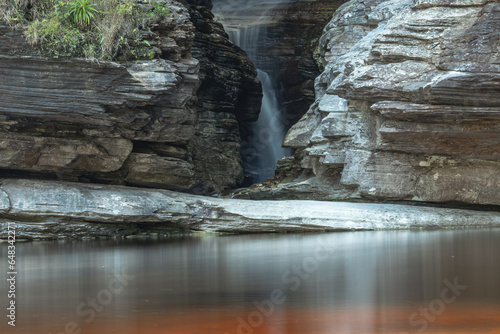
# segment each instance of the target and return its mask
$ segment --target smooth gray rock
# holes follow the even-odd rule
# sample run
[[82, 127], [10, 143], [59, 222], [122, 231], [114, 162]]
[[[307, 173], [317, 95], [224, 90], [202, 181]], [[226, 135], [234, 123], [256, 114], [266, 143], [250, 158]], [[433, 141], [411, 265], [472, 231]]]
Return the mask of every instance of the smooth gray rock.
[[[336, 231], [423, 228], [449, 228], [483, 226], [487, 227], [500, 226], [500, 213], [491, 212], [403, 205], [308, 201], [258, 201], [205, 197], [163, 190], [147, 190], [129, 187], [110, 186], [59, 182], [24, 180], [3, 180], [0, 186], [0, 194], [6, 193], [10, 202], [8, 211], [1, 211], [0, 216], [5, 222], [14, 221], [21, 227], [19, 237], [29, 237], [30, 233], [37, 232], [37, 238], [44, 237], [40, 229], [43, 224], [50, 224], [52, 232], [47, 231], [46, 238], [55, 237], [53, 231], [58, 229], [57, 238], [73, 237], [79, 238], [83, 229], [88, 229], [88, 237], [114, 236], [108, 232], [112, 227], [108, 226], [105, 233], [97, 230], [103, 226], [98, 224], [117, 224], [115, 237], [125, 236], [126, 232], [119, 232], [118, 227], [124, 229], [123, 224], [146, 223], [157, 223], [159, 227], [171, 226], [203, 231], [244, 233], [253, 232], [292, 232]], [[77, 233], [69, 228], [73, 222]], [[32, 222], [26, 224], [21, 221]]]

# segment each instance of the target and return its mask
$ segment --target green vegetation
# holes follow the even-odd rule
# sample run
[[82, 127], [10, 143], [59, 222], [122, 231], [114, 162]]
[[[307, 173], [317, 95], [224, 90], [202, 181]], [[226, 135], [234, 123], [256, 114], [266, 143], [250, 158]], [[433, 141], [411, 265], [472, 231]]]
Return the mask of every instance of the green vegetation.
[[90, 26], [90, 20], [95, 18], [94, 14], [99, 12], [94, 8], [94, 4], [89, 4], [89, 0], [77, 0], [74, 2], [69, 2], [65, 3], [61, 2], [62, 5], [68, 8], [64, 10], [67, 17], [68, 16], [73, 16], [74, 22], [81, 26]]
[[53, 0], [0, 0], [0, 20], [4, 21], [11, 25], [24, 28], [26, 37], [30, 44], [39, 47], [44, 53], [53, 56], [85, 57], [91, 59], [122, 60], [145, 59], [152, 59], [158, 55], [160, 50], [151, 45], [155, 35], [152, 31], [152, 24], [169, 15], [169, 9], [163, 1], [115, 0], [75, 0], [71, 1]]

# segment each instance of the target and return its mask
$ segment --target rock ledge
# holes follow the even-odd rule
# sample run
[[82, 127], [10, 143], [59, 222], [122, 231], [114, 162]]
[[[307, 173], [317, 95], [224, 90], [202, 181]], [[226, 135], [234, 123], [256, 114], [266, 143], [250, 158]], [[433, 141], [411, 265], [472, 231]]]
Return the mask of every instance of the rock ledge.
[[309, 232], [427, 228], [489, 227], [500, 226], [500, 213], [494, 212], [389, 204], [307, 201], [259, 201], [206, 197], [164, 190], [142, 189], [130, 187], [19, 179], [2, 180], [0, 187], [0, 238], [6, 238], [7, 222], [16, 222], [17, 238], [38, 239], [99, 237], [118, 237], [138, 233], [125, 231], [143, 223], [146, 228], [176, 228], [203, 231], [241, 233], [264, 232]]

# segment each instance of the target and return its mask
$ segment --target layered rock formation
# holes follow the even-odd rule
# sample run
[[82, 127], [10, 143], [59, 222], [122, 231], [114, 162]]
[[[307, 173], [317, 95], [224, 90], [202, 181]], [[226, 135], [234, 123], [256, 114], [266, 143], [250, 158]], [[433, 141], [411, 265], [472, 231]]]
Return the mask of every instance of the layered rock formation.
[[325, 28], [317, 54], [324, 71], [315, 83], [316, 100], [308, 112], [289, 132], [284, 145], [299, 149], [294, 160], [282, 162], [283, 175], [264, 185], [256, 186], [250, 196], [324, 199], [405, 200], [446, 203], [452, 202], [479, 205], [500, 205], [500, 57], [500, 5], [497, 1], [435, 0], [378, 0], [362, 1], [354, 0], [343, 5]]
[[0, 173], [4, 177], [56, 178], [62, 180], [132, 185], [207, 193], [218, 192], [227, 187], [234, 187], [243, 179], [238, 147], [240, 142], [238, 121], [255, 120], [258, 116], [261, 94], [255, 70], [245, 53], [229, 42], [220, 24], [214, 23], [206, 7], [193, 0], [186, 3], [167, 1], [172, 14], [156, 24], [149, 43], [160, 50], [161, 59], [125, 63], [49, 58], [27, 45], [20, 31], [0, 25]]
[[297, 0], [286, 5], [272, 13], [279, 18], [278, 22], [268, 28], [268, 36], [269, 40], [275, 41], [275, 45], [268, 44], [262, 48], [262, 53], [268, 55], [269, 61], [275, 64], [272, 68], [276, 73], [278, 84], [282, 92], [282, 101], [284, 108], [284, 113], [290, 126], [298, 122], [314, 101], [315, 97], [314, 88], [314, 81], [320, 74], [322, 70], [314, 60], [314, 55], [323, 29], [339, 6], [348, 0]]
[[376, 204], [306, 201], [255, 201], [213, 198], [169, 191], [116, 186], [33, 180], [5, 180], [0, 185], [0, 217], [4, 223], [0, 225], [0, 238], [7, 238], [9, 224], [15, 229], [17, 238], [34, 239], [83, 238], [146, 236], [159, 237], [184, 230], [239, 233], [258, 232], [309, 232], [423, 228], [454, 228], [467, 226], [500, 227], [500, 216], [494, 212], [436, 208], [389, 204]]
[[[338, 7], [348, 0], [282, 0], [245, 2], [232, 0], [212, 0], [217, 18], [230, 31], [236, 31], [241, 39], [249, 39], [258, 34], [262, 35], [255, 48], [253, 59], [257, 67], [277, 79], [273, 84], [280, 89], [280, 101], [283, 105], [287, 128], [296, 123], [305, 112], [314, 100], [314, 80], [321, 72], [313, 58], [313, 54], [318, 42], [322, 30]], [[242, 40], [239, 45], [243, 45], [247, 41]]]
[[[238, 184], [243, 176], [239, 154], [239, 123], [257, 119], [260, 102], [260, 86], [254, 68], [244, 53], [230, 42], [219, 24], [215, 23], [205, 0], [190, 0], [186, 3], [168, 2], [174, 14], [158, 24], [150, 43], [161, 51], [161, 59], [124, 63], [48, 58], [34, 52], [19, 31], [0, 25], [0, 228], [0, 238], [6, 238], [7, 223], [14, 222], [19, 237], [34, 238], [125, 236], [154, 230], [161, 234], [186, 229], [229, 232], [326, 231], [423, 227], [500, 226], [499, 215], [493, 212], [397, 205], [301, 201], [248, 201], [202, 197], [164, 190], [138, 189], [129, 186], [153, 187], [209, 194]], [[323, 72], [315, 81], [316, 102], [288, 134], [284, 144], [297, 150], [295, 157], [281, 161], [276, 178], [252, 188], [244, 196], [259, 198], [384, 201], [412, 201], [500, 206], [500, 66], [499, 51], [500, 3], [484, 0], [354, 0], [342, 6], [325, 29], [314, 56]], [[59, 181], [39, 181], [31, 179], [58, 179]]]

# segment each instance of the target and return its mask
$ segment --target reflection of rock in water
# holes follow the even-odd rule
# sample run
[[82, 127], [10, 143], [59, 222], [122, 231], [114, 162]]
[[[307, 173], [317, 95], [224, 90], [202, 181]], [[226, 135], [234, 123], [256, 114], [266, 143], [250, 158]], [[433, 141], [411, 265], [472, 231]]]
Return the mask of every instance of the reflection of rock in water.
[[[247, 175], [247, 183], [259, 182], [273, 176], [277, 161], [284, 156], [292, 154], [291, 150], [282, 148], [282, 141], [285, 135], [287, 128], [282, 115], [283, 110], [277, 88], [277, 80], [274, 76], [273, 65], [261, 60], [258, 49], [259, 45], [267, 43], [267, 25], [273, 23], [276, 19], [272, 10], [283, 4], [294, 2], [294, 0], [264, 1], [260, 0], [245, 4], [235, 1], [214, 1], [213, 12], [224, 25], [230, 37], [231, 41], [245, 50], [258, 69], [258, 76], [263, 88], [263, 98], [260, 115], [257, 122], [244, 124], [250, 135], [242, 150], [244, 167]], [[240, 14], [245, 10], [245, 15]]]
[[[408, 318], [424, 306], [434, 321], [428, 321], [428, 332], [434, 334], [467, 333], [499, 333], [500, 263], [491, 255], [500, 253], [500, 229], [470, 229], [433, 231], [387, 231], [355, 233], [249, 235], [176, 239], [161, 242], [130, 240], [117, 241], [53, 242], [20, 243], [16, 246], [23, 259], [19, 263], [19, 283], [22, 288], [15, 301], [25, 315], [16, 325], [16, 333], [62, 333], [70, 320], [79, 325], [85, 334], [117, 333], [124, 334], [267, 334], [358, 333], [385, 334], [416, 333], [422, 322], [409, 323]], [[0, 325], [0, 333], [14, 333], [4, 320]], [[468, 288], [448, 289], [446, 280]], [[92, 310], [96, 320], [86, 323]], [[237, 329], [243, 321], [248, 330]], [[123, 283], [127, 283], [119, 293], [114, 293]], [[449, 302], [439, 303], [443, 295]], [[425, 320], [420, 314], [416, 319]]]

